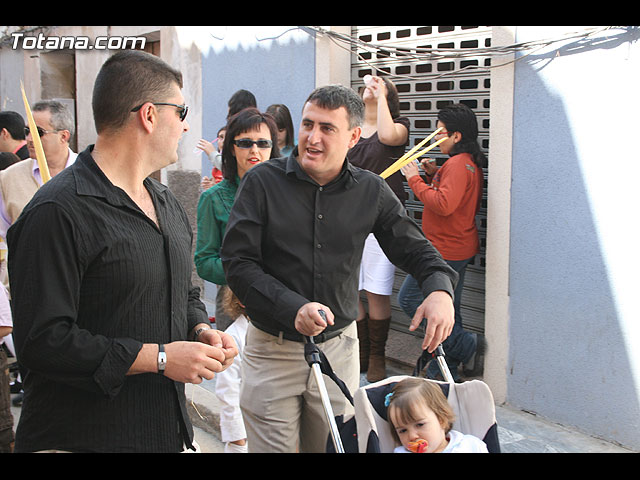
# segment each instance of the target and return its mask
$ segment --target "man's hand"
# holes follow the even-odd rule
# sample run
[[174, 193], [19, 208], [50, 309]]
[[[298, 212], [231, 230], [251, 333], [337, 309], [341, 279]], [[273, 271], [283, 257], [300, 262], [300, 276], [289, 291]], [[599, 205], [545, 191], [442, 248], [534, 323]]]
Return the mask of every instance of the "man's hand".
[[176, 381], [184, 383], [190, 383], [199, 384], [205, 379], [210, 380], [214, 378], [214, 374], [224, 370], [223, 364], [226, 360], [225, 355], [221, 348], [212, 346], [201, 342], [181, 341], [178, 341], [165, 344], [166, 360], [164, 375]]
[[[238, 353], [238, 348], [232, 336], [226, 333], [213, 329], [207, 329], [198, 335], [198, 341], [178, 341], [165, 344], [166, 362], [164, 375], [173, 380], [185, 383], [199, 384], [205, 379], [212, 380], [215, 374], [224, 370], [232, 363], [234, 358]], [[129, 374], [141, 373], [148, 371], [157, 371], [157, 359], [158, 349], [156, 344], [145, 344], [138, 358], [130, 370]]]
[[415, 314], [411, 322], [409, 330], [414, 331], [421, 323], [423, 319], [427, 319], [427, 326], [423, 343], [421, 348], [426, 349], [431, 353], [450, 335], [454, 324], [454, 310], [452, 298], [446, 291], [435, 291], [430, 294], [417, 309]]
[[235, 341], [232, 336], [222, 331], [212, 329], [203, 331], [199, 334], [197, 340], [219, 349], [223, 352], [225, 359], [222, 363], [223, 370], [233, 363], [234, 357], [238, 355], [238, 348]]
[[[316, 302], [311, 302], [302, 306], [298, 311], [295, 320], [294, 325], [297, 331], [304, 335], [312, 337], [317, 335], [324, 331], [327, 326], [334, 324], [334, 316], [330, 309], [326, 306]], [[319, 311], [321, 310], [325, 311], [326, 323]]]

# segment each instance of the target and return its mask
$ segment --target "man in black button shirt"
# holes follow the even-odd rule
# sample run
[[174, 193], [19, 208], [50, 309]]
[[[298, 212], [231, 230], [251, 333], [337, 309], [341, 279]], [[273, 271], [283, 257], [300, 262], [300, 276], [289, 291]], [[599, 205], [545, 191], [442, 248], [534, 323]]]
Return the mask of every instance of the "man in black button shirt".
[[[229, 286], [245, 306], [250, 322], [243, 357], [243, 376], [240, 402], [247, 431], [249, 452], [324, 452], [329, 431], [316, 385], [304, 356], [305, 336], [314, 338], [338, 375], [353, 392], [359, 384], [358, 346], [355, 322], [358, 309], [358, 285], [359, 265], [366, 236], [372, 231], [390, 260], [398, 267], [419, 277], [425, 298], [409, 328], [414, 331], [424, 318], [428, 319], [423, 347], [431, 351], [450, 334], [454, 321], [452, 297], [457, 275], [425, 238], [421, 230], [407, 215], [394, 193], [380, 176], [353, 166], [347, 161], [347, 152], [359, 139], [364, 108], [359, 96], [346, 87], [328, 86], [315, 90], [304, 104], [297, 148], [289, 157], [270, 160], [251, 169], [243, 178], [230, 216], [221, 254]], [[335, 415], [349, 413], [350, 405], [332, 381], [327, 384]], [[326, 323], [319, 311], [326, 313]]]
[[231, 336], [210, 328], [207, 313], [199, 298], [199, 289], [192, 286], [191, 228], [184, 210], [167, 188], [148, 175], [176, 161], [178, 142], [188, 127], [181, 74], [158, 58], [140, 51], [118, 52], [106, 61], [97, 77], [92, 101], [98, 141], [79, 155], [75, 163], [42, 186], [9, 231], [9, 267], [13, 295], [14, 333], [18, 359], [29, 370], [24, 381], [24, 401], [16, 433], [17, 452], [50, 450], [108, 452], [177, 452], [193, 447], [193, 431], [186, 409], [184, 383], [199, 383], [227, 367], [238, 350]]

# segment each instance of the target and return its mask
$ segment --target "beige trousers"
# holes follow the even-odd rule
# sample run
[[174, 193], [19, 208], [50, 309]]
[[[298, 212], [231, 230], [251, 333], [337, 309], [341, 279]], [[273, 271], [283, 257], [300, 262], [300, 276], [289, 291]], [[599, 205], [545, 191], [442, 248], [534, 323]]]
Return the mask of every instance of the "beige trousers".
[[[247, 442], [250, 453], [292, 453], [296, 452], [315, 453], [325, 453], [330, 430], [315, 377], [304, 355], [304, 343], [284, 340], [264, 332], [249, 324], [243, 358], [240, 404], [247, 433]], [[342, 379], [352, 395], [359, 386], [359, 367], [357, 330], [354, 322], [339, 335], [317, 346], [324, 353], [337, 376]], [[333, 380], [323, 374], [324, 382], [331, 400], [334, 416], [353, 414], [353, 408]]]

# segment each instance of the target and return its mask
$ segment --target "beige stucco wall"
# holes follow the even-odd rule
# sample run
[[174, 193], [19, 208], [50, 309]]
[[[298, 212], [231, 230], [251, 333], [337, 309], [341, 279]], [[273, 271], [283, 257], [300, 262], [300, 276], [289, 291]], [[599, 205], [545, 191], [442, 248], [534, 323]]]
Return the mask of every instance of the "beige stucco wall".
[[[485, 359], [484, 380], [490, 387], [497, 403], [504, 403], [507, 396], [507, 375], [509, 347], [509, 275], [511, 163], [512, 152], [514, 69], [510, 57], [500, 57], [494, 64], [506, 64], [491, 71], [490, 116], [490, 156], [489, 160], [491, 175], [488, 183], [487, 206], [487, 232], [485, 290], [485, 333], [488, 345], [488, 351]], [[492, 38], [492, 46], [509, 45], [514, 43], [514, 27], [493, 27]]]
[[[316, 57], [315, 61], [316, 75], [316, 86], [335, 84], [350, 85], [351, 71], [351, 56], [350, 52], [338, 46], [326, 36], [319, 34], [316, 38]], [[324, 26], [323, 29], [351, 35], [351, 26]]]

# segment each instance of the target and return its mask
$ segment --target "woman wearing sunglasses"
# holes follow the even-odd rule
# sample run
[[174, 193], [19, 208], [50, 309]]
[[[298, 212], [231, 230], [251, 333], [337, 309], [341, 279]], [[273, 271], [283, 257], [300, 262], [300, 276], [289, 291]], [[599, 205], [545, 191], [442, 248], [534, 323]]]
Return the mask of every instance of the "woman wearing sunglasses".
[[[272, 117], [254, 108], [248, 108], [239, 112], [229, 119], [222, 151], [222, 164], [223, 180], [207, 190], [200, 197], [197, 210], [197, 239], [194, 259], [198, 275], [205, 280], [220, 286], [227, 286], [220, 258], [220, 250], [229, 215], [240, 180], [248, 170], [257, 164], [280, 155], [277, 145], [277, 127]], [[228, 325], [220, 325], [226, 321], [222, 309], [217, 308], [216, 327], [223, 331]], [[224, 288], [218, 288], [217, 307], [221, 304]], [[230, 318], [226, 320], [230, 324]]]
[[[257, 164], [280, 155], [277, 143], [277, 127], [273, 118], [268, 114], [264, 114], [255, 108], [246, 108], [229, 119], [222, 149], [222, 164], [223, 180], [206, 190], [200, 197], [197, 212], [197, 240], [194, 260], [199, 277], [218, 285], [218, 291], [216, 301], [216, 329], [226, 330], [236, 318], [228, 315], [223, 308], [225, 293], [228, 290], [220, 257], [220, 250], [229, 215], [240, 181], [246, 172]], [[238, 402], [239, 382], [237, 367], [223, 377], [217, 376], [216, 392], [221, 403], [220, 426], [222, 439], [225, 444], [225, 452], [246, 452], [246, 434]], [[243, 335], [239, 324], [233, 330], [238, 335]]]

